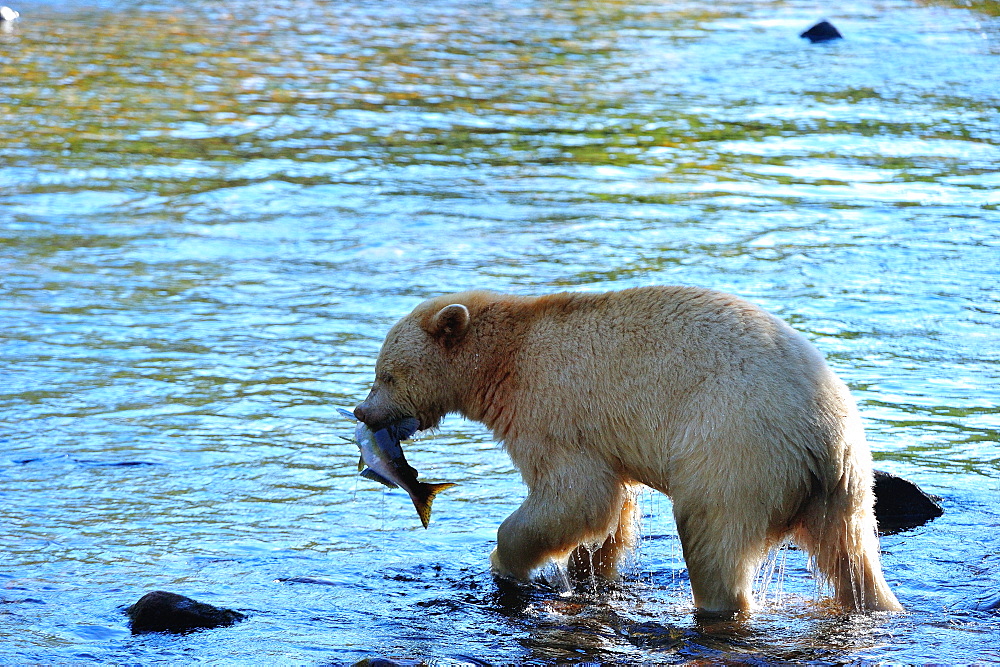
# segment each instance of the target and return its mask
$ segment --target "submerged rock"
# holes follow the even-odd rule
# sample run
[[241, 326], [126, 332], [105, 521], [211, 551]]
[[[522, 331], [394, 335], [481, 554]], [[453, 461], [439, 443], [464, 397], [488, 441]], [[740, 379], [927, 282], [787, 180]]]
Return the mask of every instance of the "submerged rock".
[[134, 604], [126, 609], [126, 613], [129, 617], [132, 634], [150, 632], [186, 632], [192, 630], [230, 626], [246, 618], [244, 614], [197, 601], [181, 595], [164, 591], [154, 591], [144, 595]]
[[401, 662], [381, 657], [366, 657], [353, 664], [352, 667], [407, 667], [412, 665], [421, 664], [414, 661]]
[[925, 493], [916, 484], [886, 472], [874, 470], [875, 483], [874, 488], [876, 500], [874, 509], [880, 534], [891, 534], [922, 525], [944, 513], [939, 502], [940, 498]]
[[1000, 593], [993, 593], [980, 598], [970, 605], [972, 609], [978, 611], [983, 611], [1000, 612]]
[[800, 34], [800, 37], [807, 39], [812, 43], [818, 43], [844, 38], [838, 30], [833, 24], [825, 20], [814, 25]]

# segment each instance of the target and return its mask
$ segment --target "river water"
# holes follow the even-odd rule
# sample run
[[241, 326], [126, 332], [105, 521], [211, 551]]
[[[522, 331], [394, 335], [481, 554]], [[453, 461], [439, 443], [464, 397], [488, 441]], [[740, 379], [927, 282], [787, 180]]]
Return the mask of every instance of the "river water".
[[[5, 662], [352, 662], [369, 656], [427, 662], [733, 662], [770, 660], [956, 662], [1000, 661], [1000, 484], [1000, 11], [994, 1], [849, 0], [836, 6], [811, 1], [432, 0], [392, 3], [307, 0], [280, 3], [96, 1], [23, 3], [20, 19], [0, 35], [0, 655]], [[882, 538], [887, 575], [908, 613], [842, 618], [826, 605], [798, 551], [780, 551], [761, 580], [762, 609], [746, 624], [696, 624], [668, 498], [645, 492], [643, 541], [620, 587], [583, 587], [567, 598], [545, 588], [501, 591], [487, 574], [496, 527], [525, 495], [518, 474], [481, 426], [454, 417], [405, 447], [424, 479], [460, 483], [440, 496], [426, 531], [405, 496], [358, 477], [350, 425], [334, 411], [364, 398], [382, 338], [390, 325], [426, 296], [476, 287], [530, 294], [556, 290], [606, 290], [646, 284], [691, 284], [731, 291], [771, 309], [816, 342], [859, 399], [878, 467], [914, 481], [943, 500], [944, 516], [919, 528]], [[156, 588], [249, 613], [236, 627], [181, 635], [130, 635], [122, 608]], [[822, 17], [834, 21], [846, 39], [812, 46], [796, 35]]]

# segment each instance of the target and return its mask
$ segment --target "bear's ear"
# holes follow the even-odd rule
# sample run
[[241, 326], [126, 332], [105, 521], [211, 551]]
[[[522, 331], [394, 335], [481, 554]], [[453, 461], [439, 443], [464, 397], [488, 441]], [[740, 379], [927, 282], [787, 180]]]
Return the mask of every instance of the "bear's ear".
[[430, 319], [428, 330], [431, 335], [447, 343], [454, 342], [461, 338], [468, 328], [470, 321], [470, 314], [466, 306], [459, 304], [450, 304], [439, 311]]

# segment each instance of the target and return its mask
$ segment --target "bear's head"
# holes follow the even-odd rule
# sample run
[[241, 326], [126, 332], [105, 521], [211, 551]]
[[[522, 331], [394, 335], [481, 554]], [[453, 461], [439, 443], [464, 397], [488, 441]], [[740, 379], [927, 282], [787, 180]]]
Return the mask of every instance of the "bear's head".
[[470, 329], [472, 316], [464, 294], [447, 296], [426, 301], [394, 325], [387, 335], [376, 363], [374, 383], [367, 398], [353, 410], [356, 418], [375, 430], [387, 427], [409, 417], [418, 418], [420, 431], [435, 427], [445, 414], [459, 410], [461, 397], [468, 378], [464, 375], [461, 349]]

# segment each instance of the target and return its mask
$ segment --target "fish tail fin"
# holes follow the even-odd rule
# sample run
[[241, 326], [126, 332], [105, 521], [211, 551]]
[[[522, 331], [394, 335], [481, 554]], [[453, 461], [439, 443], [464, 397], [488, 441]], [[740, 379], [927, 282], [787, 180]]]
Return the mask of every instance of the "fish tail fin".
[[430, 520], [432, 504], [435, 497], [439, 492], [458, 485], [454, 483], [441, 483], [437, 484], [420, 482], [411, 497], [411, 498], [424, 528], [427, 528]]

